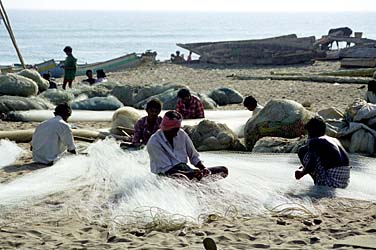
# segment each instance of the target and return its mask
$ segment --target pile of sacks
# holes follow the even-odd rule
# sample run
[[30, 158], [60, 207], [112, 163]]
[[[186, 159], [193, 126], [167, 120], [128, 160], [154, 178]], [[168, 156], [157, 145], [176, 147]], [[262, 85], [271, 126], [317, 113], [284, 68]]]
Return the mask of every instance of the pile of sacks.
[[[93, 86], [89, 86], [81, 84], [76, 84], [73, 89], [64, 90], [56, 89], [48, 89], [49, 85], [48, 81], [42, 78], [36, 70], [27, 69], [15, 74], [11, 73], [4, 75], [0, 75], [0, 98], [0, 113], [6, 113], [11, 111], [37, 109], [46, 107], [51, 108], [51, 106], [66, 102], [71, 104], [73, 109], [92, 110], [115, 110], [124, 106], [130, 106], [139, 109], [144, 109], [148, 101], [155, 98], [163, 101], [163, 110], [175, 109], [177, 101], [177, 92], [182, 88], [188, 88], [188, 86], [172, 84], [141, 86], [124, 85], [114, 82], [106, 82], [97, 84]], [[218, 88], [206, 94], [192, 92], [192, 94], [198, 96], [203, 103], [205, 109], [213, 109], [218, 105], [224, 105], [243, 102], [243, 96], [236, 91], [230, 88]], [[41, 106], [35, 105], [30, 105], [30, 101], [36, 101], [39, 103], [46, 103]], [[33, 96], [31, 100], [26, 99]]]
[[42, 92], [46, 90], [49, 86], [48, 80], [43, 79], [37, 71], [28, 69], [25, 69], [17, 74], [11, 73], [4, 75], [0, 75], [0, 113], [7, 113], [11, 111], [21, 110], [40, 109], [48, 109], [52, 107], [51, 103], [50, 103], [42, 98], [36, 97], [37, 94]]
[[[286, 152], [282, 150], [286, 150], [288, 152], [293, 150], [294, 146], [284, 147], [279, 148], [278, 145], [290, 142], [283, 138], [294, 138], [303, 136], [305, 132], [304, 126], [315, 114], [307, 110], [300, 104], [294, 101], [282, 99], [284, 100], [270, 100], [265, 106], [257, 115], [249, 119], [246, 124], [244, 130], [245, 142], [247, 150], [261, 152], [276, 152], [274, 151], [266, 151], [275, 146], [277, 152]], [[264, 139], [263, 143], [260, 142], [255, 150], [254, 148], [257, 142], [264, 137], [270, 137], [267, 141]], [[294, 142], [289, 143], [294, 145]], [[277, 139], [282, 138], [284, 139]]]
[[202, 120], [198, 125], [194, 126], [185, 126], [184, 129], [190, 137], [194, 145], [198, 151], [226, 150], [245, 151], [245, 147], [241, 144], [236, 134], [232, 131], [224, 124], [218, 123], [208, 120]]
[[359, 153], [369, 155], [375, 155], [376, 123], [376, 104], [368, 103], [365, 100], [357, 99], [349, 106], [342, 116], [334, 118], [330, 117], [325, 119], [328, 125], [327, 134], [339, 139], [347, 150], [351, 153]]

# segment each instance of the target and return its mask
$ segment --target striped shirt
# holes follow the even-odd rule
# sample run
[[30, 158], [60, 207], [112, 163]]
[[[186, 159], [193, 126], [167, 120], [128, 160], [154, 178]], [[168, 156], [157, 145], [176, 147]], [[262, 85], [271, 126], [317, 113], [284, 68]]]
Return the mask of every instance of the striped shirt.
[[179, 98], [179, 99], [176, 106], [176, 111], [178, 111], [182, 115], [184, 119], [191, 119], [204, 118], [204, 107], [201, 101], [198, 97], [192, 96], [191, 95], [190, 101], [188, 105], [187, 106], [181, 98]]

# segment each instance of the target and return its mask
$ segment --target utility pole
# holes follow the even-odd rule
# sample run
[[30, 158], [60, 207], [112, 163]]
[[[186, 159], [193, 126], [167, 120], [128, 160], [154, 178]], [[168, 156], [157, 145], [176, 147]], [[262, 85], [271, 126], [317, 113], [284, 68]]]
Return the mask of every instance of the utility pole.
[[25, 69], [26, 67], [21, 53], [18, 47], [9, 21], [8, 16], [3, 5], [2, 0], [0, 0], [0, 20], [2, 19], [6, 28], [8, 32], [14, 47], [17, 53], [19, 59], [23, 68]]

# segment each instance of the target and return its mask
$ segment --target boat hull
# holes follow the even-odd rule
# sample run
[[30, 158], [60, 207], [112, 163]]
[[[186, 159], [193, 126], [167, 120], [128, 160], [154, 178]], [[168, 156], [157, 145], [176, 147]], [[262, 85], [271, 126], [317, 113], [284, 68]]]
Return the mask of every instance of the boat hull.
[[176, 44], [179, 46], [200, 55], [200, 60], [204, 62], [218, 64], [239, 64], [262, 65], [278, 65], [304, 63], [311, 62], [315, 55], [315, 51], [313, 45], [315, 41], [315, 37], [309, 37], [299, 38], [293, 34], [284, 36], [254, 40], [230, 41], [217, 42], [207, 43], [209, 42], [200, 43]]
[[[77, 67], [76, 76], [80, 76], [85, 75], [87, 70], [91, 70], [94, 72], [99, 69], [102, 69], [107, 72], [117, 71], [123, 69], [135, 67], [141, 64], [146, 61], [155, 61], [156, 53], [149, 52], [141, 55], [140, 56], [135, 53], [130, 54], [106, 61], [88, 64], [78, 64]], [[37, 69], [40, 74], [49, 73], [55, 78], [59, 78], [63, 77], [64, 73], [64, 69], [62, 67], [64, 63], [63, 61], [58, 63], [52, 59], [39, 64], [35, 65]]]

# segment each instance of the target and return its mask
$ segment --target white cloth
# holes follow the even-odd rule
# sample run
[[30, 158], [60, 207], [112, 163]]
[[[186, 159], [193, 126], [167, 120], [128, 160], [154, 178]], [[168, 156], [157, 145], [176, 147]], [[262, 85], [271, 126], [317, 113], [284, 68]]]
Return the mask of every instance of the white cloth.
[[105, 78], [98, 78], [98, 80], [97, 78], [95, 82], [98, 83], [104, 82], [108, 82], [109, 81]]
[[260, 111], [260, 109], [261, 111], [264, 107], [258, 104], [257, 104], [256, 108], [252, 111], [252, 117], [259, 113]]
[[74, 141], [71, 128], [69, 124], [64, 121], [61, 116], [56, 116], [42, 123], [41, 123], [36, 129], [33, 135], [31, 145], [32, 143], [32, 149], [33, 161], [35, 162], [47, 164], [57, 160], [60, 155], [68, 148], [68, 150], [74, 150], [75, 148]]
[[147, 149], [149, 154], [150, 160], [150, 164], [151, 172], [157, 174], [163, 174], [169, 170], [174, 166], [180, 163], [187, 163], [187, 157], [193, 166], [200, 162], [199, 155], [192, 142], [188, 135], [181, 128], [175, 137], [173, 139], [173, 143], [174, 147], [171, 147], [164, 134], [163, 131], [159, 130], [154, 134], [152, 135], [147, 144]]

